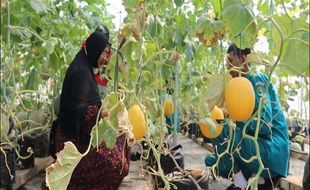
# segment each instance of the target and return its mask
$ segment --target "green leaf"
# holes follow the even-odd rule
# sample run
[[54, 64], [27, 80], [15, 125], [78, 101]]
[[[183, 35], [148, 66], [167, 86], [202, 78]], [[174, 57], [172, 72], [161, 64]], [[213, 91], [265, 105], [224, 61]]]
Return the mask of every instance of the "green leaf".
[[284, 50], [283, 55], [281, 58], [282, 65], [292, 73], [298, 75], [302, 75], [309, 76], [309, 31], [301, 31], [290, 37], [284, 47]]
[[124, 7], [131, 9], [135, 8], [139, 3], [141, 0], [123, 0], [123, 3]]
[[31, 73], [30, 74], [24, 89], [31, 90], [33, 90], [37, 89], [38, 83], [38, 73], [36, 69], [32, 69]]
[[146, 55], [147, 57], [151, 57], [156, 51], [156, 47], [154, 43], [147, 43], [145, 49], [146, 47]]
[[156, 38], [160, 33], [162, 27], [161, 26], [159, 22], [158, 22], [154, 19], [153, 18], [150, 22], [148, 29], [148, 31], [151, 37]]
[[154, 125], [154, 124], [155, 123], [150, 120], [148, 120], [148, 124], [149, 128], [147, 132], [147, 134], [154, 142], [155, 143], [160, 143], [161, 137], [162, 139], [162, 134], [167, 134], [168, 132], [168, 131], [167, 127], [163, 127], [158, 125]]
[[161, 68], [162, 70], [162, 77], [163, 79], [167, 79], [171, 80], [172, 76], [172, 70], [170, 66], [166, 64], [163, 64]]
[[189, 24], [188, 23], [189, 18], [187, 18], [182, 14], [180, 15], [178, 15], [175, 19], [176, 23], [176, 27], [179, 32], [184, 36], [186, 31], [190, 28]]
[[9, 28], [9, 29], [12, 34], [20, 36], [22, 38], [29, 38], [33, 35], [32, 34], [27, 28], [19, 26], [14, 26], [10, 25]]
[[142, 48], [141, 43], [137, 43], [135, 47], [132, 52], [131, 57], [132, 60], [134, 61], [138, 61], [140, 59], [142, 51]]
[[184, 0], [174, 0], [174, 3], [177, 4], [175, 5], [179, 7], [182, 6], [183, 2], [184, 4]]
[[260, 11], [265, 15], [269, 14], [269, 10], [270, 12], [268, 1], [259, 0], [258, 5], [257, 3], [258, 7], [259, 12]]
[[57, 72], [60, 68], [60, 59], [56, 53], [57, 52], [55, 52], [51, 54], [50, 57], [49, 62], [49, 66], [52, 70], [53, 72]]
[[116, 142], [116, 139], [118, 134], [119, 114], [125, 107], [123, 103], [118, 99], [118, 94], [116, 93], [110, 93], [110, 94], [106, 96], [103, 104], [106, 104], [109, 115], [107, 118], [101, 119], [101, 120], [98, 125], [93, 128], [91, 134], [93, 138], [92, 144], [95, 148], [103, 142], [105, 142], [107, 148], [113, 148]]
[[52, 54], [54, 50], [54, 48], [57, 44], [58, 42], [57, 38], [53, 38], [53, 37], [51, 38], [44, 43], [43, 44], [43, 45], [41, 46], [46, 47], [48, 54]]
[[220, 20], [211, 20], [207, 14], [204, 14], [198, 19], [196, 29], [196, 34], [199, 39], [200, 43], [201, 42], [208, 47], [215, 46], [217, 43], [219, 39], [220, 41], [223, 37], [225, 33], [225, 29], [224, 22]]
[[[309, 25], [306, 21], [306, 19], [297, 18], [293, 20], [286, 16], [279, 15], [275, 15], [274, 18], [276, 22], [279, 26], [281, 29], [283, 33], [285, 38], [291, 35], [294, 30], [303, 28], [306, 29], [310, 26]], [[281, 40], [280, 35], [275, 26], [274, 26], [270, 23], [269, 22], [267, 28], [267, 32], [265, 35], [269, 40], [273, 42], [271, 48], [268, 48], [271, 50], [271, 54], [278, 54], [280, 48]], [[287, 73], [290, 68], [284, 69], [286, 68], [281, 67], [281, 72], [283, 73]], [[285, 42], [283, 52], [283, 54], [285, 54], [288, 43], [289, 42]], [[297, 74], [293, 72], [295, 71], [289, 71], [290, 74]]]
[[[117, 130], [113, 129], [113, 125], [110, 123], [109, 123], [108, 119], [103, 119], [105, 120], [100, 121], [98, 125], [92, 129], [91, 135], [93, 136], [92, 146], [95, 147], [97, 147], [97, 142], [99, 146], [100, 145], [104, 142], [107, 148], [112, 149], [115, 145], [117, 138], [118, 134]], [[97, 136], [97, 130], [98, 132], [98, 139]]]
[[232, 41], [240, 48], [253, 47], [256, 41], [257, 34], [256, 27], [256, 23], [254, 15], [251, 9], [240, 1], [238, 0], [233, 0], [229, 1], [225, 0], [224, 7], [222, 13], [224, 22], [229, 34]]
[[215, 14], [221, 14], [221, 1], [217, 0], [211, 0], [211, 2], [213, 7], [213, 11], [214, 9]]
[[174, 34], [174, 41], [176, 45], [181, 46], [184, 42], [183, 43], [184, 37], [179, 29], [176, 29], [175, 33]]
[[113, 125], [111, 126], [115, 129], [118, 129], [118, 115], [125, 107], [124, 103], [120, 101], [117, 93], [112, 92], [112, 93], [105, 97], [104, 103], [105, 101], [107, 103], [108, 113], [109, 111], [108, 122]]
[[55, 163], [50, 166], [46, 169], [46, 182], [49, 189], [66, 190], [70, 180], [73, 172], [75, 168], [82, 158], [83, 156], [77, 149], [74, 144], [70, 141], [69, 142], [65, 142], [65, 145], [63, 150], [57, 155], [57, 159]]
[[225, 86], [227, 82], [229, 79], [229, 75], [225, 76], [218, 74], [216, 74], [212, 76], [207, 80], [207, 85], [206, 83], [207, 88], [206, 95], [205, 94], [207, 104], [208, 104], [209, 111], [213, 109], [215, 105], [219, 107], [222, 107], [224, 100]]
[[48, 12], [49, 10], [49, 9], [45, 3], [46, 2], [44, 2], [40, 0], [31, 0], [30, 3], [31, 7], [38, 12]]
[[117, 131], [112, 129], [113, 128], [107, 128], [105, 132], [104, 133], [103, 137], [105, 140], [106, 145], [108, 149], [112, 149], [115, 145], [117, 140], [118, 133]]
[[130, 41], [127, 41], [129, 42], [125, 43], [121, 50], [121, 51], [123, 55], [130, 65], [132, 65], [133, 61], [131, 57], [132, 51], [133, 48], [134, 50], [135, 46], [134, 42]]
[[102, 12], [101, 6], [100, 8], [97, 4], [89, 4], [85, 9], [90, 12], [97, 15], [101, 13], [99, 12]]
[[205, 9], [205, 8], [207, 4], [207, 2], [205, 1], [197, 0], [193, 0], [191, 1], [197, 10], [204, 9]]

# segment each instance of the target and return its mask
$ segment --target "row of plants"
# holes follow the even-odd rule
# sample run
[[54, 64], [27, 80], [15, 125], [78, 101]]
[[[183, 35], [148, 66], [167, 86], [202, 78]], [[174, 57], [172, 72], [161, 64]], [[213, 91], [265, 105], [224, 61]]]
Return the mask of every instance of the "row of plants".
[[59, 112], [59, 96], [64, 75], [70, 62], [79, 48], [82, 40], [104, 20], [112, 29], [111, 16], [102, 11], [106, 6], [100, 5], [100, 1], [85, 2], [81, 4], [74, 3], [74, 1], [42, 1], [38, 0], [24, 1], [6, 0], [8, 1], [1, 1], [1, 118], [1, 136], [0, 141], [1, 155], [1, 187], [5, 187], [9, 188], [15, 180], [15, 169], [26, 169], [34, 166], [35, 157], [48, 157], [49, 135], [51, 123], [56, 117], [55, 113]]

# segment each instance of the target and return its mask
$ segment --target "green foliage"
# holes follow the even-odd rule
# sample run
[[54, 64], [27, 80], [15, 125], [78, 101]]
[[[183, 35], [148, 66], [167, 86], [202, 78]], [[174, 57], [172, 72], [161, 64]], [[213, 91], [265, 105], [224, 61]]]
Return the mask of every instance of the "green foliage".
[[205, 101], [207, 102], [209, 111], [212, 111], [214, 107], [215, 106], [222, 107], [224, 102], [224, 95], [226, 83], [229, 81], [229, 75], [225, 76], [227, 77], [217, 74], [216, 74], [207, 79], [207, 85], [206, 83], [207, 88], [206, 95], [207, 100]]
[[108, 149], [109, 148], [113, 148], [116, 142], [117, 137], [119, 128], [118, 125], [119, 118], [118, 115], [125, 107], [123, 103], [118, 99], [118, 94], [114, 93], [111, 93], [105, 97], [104, 103], [102, 104], [107, 106], [107, 108], [106, 108], [109, 113], [108, 117], [101, 120], [99, 122], [95, 127], [93, 127], [91, 134], [93, 140], [92, 143], [93, 147], [97, 147], [97, 145], [100, 145], [104, 141]]
[[[204, 1], [198, 0], [188, 1], [180, 0], [168, 1], [164, 0], [154, 1], [132, 0], [123, 0], [128, 16], [124, 19], [122, 35], [126, 38], [126, 42], [120, 51], [127, 62], [128, 73], [119, 75], [119, 83], [126, 87], [125, 92], [133, 95], [146, 106], [146, 114], [150, 128], [150, 136], [160, 143], [164, 126], [160, 96], [169, 87], [175, 91], [173, 95], [181, 114], [182, 119], [197, 122], [197, 118], [205, 116], [214, 105], [222, 106], [223, 102], [223, 91], [225, 83], [228, 79], [225, 74], [225, 60], [227, 44], [234, 42], [241, 48], [254, 47], [258, 36], [268, 38], [269, 53], [260, 55], [259, 61], [251, 63], [254, 69], [257, 64], [264, 64], [267, 72], [274, 65], [275, 59], [280, 54], [281, 34], [284, 38], [284, 44], [279, 66], [271, 76], [274, 81], [280, 78], [279, 91], [282, 105], [287, 107], [287, 98], [295, 98], [298, 88], [306, 88], [305, 100], [309, 99], [309, 91], [304, 81], [301, 85], [296, 85], [289, 80], [284, 82], [282, 77], [301, 76], [309, 77], [309, 25], [307, 21], [309, 13], [308, 2], [302, 1], [300, 5], [291, 0], [258, 1], [255, 16], [253, 11], [254, 7], [251, 0], [218, 0]], [[4, 3], [1, 9], [1, 101], [1, 105], [7, 113], [41, 106], [40, 97], [35, 93], [41, 93], [42, 87], [48, 87], [46, 93], [48, 102], [60, 93], [63, 78], [68, 66], [80, 48], [81, 43], [96, 27], [100, 23], [106, 23], [110, 29], [112, 46], [117, 47], [119, 42], [116, 36], [120, 37], [121, 32], [117, 33], [111, 21], [113, 17], [107, 13], [104, 0], [85, 0], [78, 3], [74, 0], [62, 1], [47, 1], [39, 0], [23, 1], [11, 0]], [[118, 133], [117, 113], [124, 109], [123, 104], [115, 94], [107, 97], [105, 103], [110, 113], [109, 117], [101, 121], [92, 130], [92, 145], [96, 146], [104, 141], [109, 149], [114, 146]], [[106, 70], [111, 80], [108, 84], [112, 90], [116, 58], [115, 54]], [[70, 144], [68, 150], [73, 152], [77, 162], [80, 156]], [[172, 62], [170, 58], [173, 52], [177, 52], [179, 57], [177, 61]], [[269, 19], [274, 19], [280, 30]], [[21, 96], [20, 90], [28, 91]], [[64, 186], [67, 181], [59, 183]], [[269, 60], [267, 64], [262, 60]], [[67, 171], [74, 171], [71, 167]], [[21, 103], [25, 104], [24, 108]]]
[[123, 3], [123, 4], [125, 8], [130, 10], [135, 8], [140, 2], [143, 2], [143, 0], [124, 0]]
[[225, 29], [224, 22], [220, 20], [215, 20], [213, 21], [205, 14], [198, 19], [196, 29], [196, 34], [200, 41], [201, 42], [208, 47], [217, 45], [218, 44], [218, 40], [222, 40], [225, 33]]
[[211, 0], [212, 6], [213, 6], [213, 10], [215, 14], [215, 15], [220, 14], [221, 14], [222, 4], [221, 3], [222, 1], [215, 0]]
[[174, 0], [174, 2], [176, 5], [176, 6], [180, 7], [184, 2], [184, 0]]
[[168, 133], [168, 131], [167, 127], [161, 127], [163, 128], [159, 127], [161, 126], [155, 125], [151, 122], [147, 125], [149, 126], [148, 132], [148, 136], [153, 140], [155, 144], [157, 144], [161, 143], [161, 137], [163, 133]]
[[32, 90], [37, 89], [38, 85], [38, 74], [37, 70], [33, 69], [30, 74], [26, 84], [25, 86], [25, 90], [26, 89]]
[[69, 141], [70, 142], [65, 142], [65, 145], [63, 150], [57, 155], [57, 159], [55, 163], [50, 166], [46, 169], [47, 173], [46, 178], [46, 183], [49, 188], [50, 189], [65, 190], [67, 187], [70, 181], [74, 169], [82, 158], [83, 156], [77, 149], [73, 143]]
[[287, 43], [285, 44], [283, 57], [281, 57], [282, 65], [286, 67], [290, 71], [298, 75], [308, 76], [309, 78], [309, 31], [303, 30], [304, 31], [297, 32], [289, 37]]
[[253, 47], [253, 46], [256, 41], [257, 33], [257, 29], [255, 17], [253, 12], [249, 4], [243, 4], [241, 1], [237, 0], [226, 0], [223, 7], [222, 13], [224, 22], [227, 29], [230, 37], [233, 42], [240, 48]]
[[[10, 47], [8, 48], [3, 48], [2, 55], [10, 59], [2, 59], [1, 64], [1, 69], [4, 64], [11, 65], [17, 64], [15, 73], [22, 73], [25, 71], [26, 76], [22, 77], [18, 75], [8, 77], [5, 79], [11, 81], [15, 80], [12, 84], [18, 84], [21, 88], [37, 90], [38, 84], [41, 82], [36, 76], [33, 83], [32, 80], [35, 73], [31, 70], [40, 70], [42, 64], [47, 65], [52, 69], [54, 77], [59, 81], [63, 79], [63, 73], [79, 49], [82, 40], [86, 38], [87, 34], [94, 30], [99, 23], [104, 23], [111, 27], [111, 18], [101, 11], [104, 6], [101, 4], [97, 6], [90, 5], [92, 1], [86, 2], [89, 6], [81, 7], [73, 1], [67, 1], [60, 3], [57, 1], [44, 1], [40, 0], [22, 1], [13, 0], [5, 3], [1, 10], [1, 18], [2, 22], [1, 31], [1, 47]], [[23, 84], [24, 78], [28, 78], [28, 82]], [[87, 16], [86, 13], [90, 13], [91, 10], [91, 14]], [[114, 30], [110, 27], [112, 32]]]
[[31, 0], [30, 2], [31, 6], [35, 11], [40, 12], [48, 12], [49, 10], [48, 6], [47, 6], [46, 2], [44, 2], [40, 0]]

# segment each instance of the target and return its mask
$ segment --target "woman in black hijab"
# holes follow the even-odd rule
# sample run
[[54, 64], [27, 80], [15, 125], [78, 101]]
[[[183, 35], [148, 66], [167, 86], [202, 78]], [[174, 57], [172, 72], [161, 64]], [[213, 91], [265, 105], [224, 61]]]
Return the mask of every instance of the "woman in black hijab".
[[[98, 89], [96, 82], [94, 78], [93, 69], [98, 67], [105, 62], [108, 62], [108, 56], [111, 51], [107, 36], [105, 34], [96, 31], [90, 35], [86, 42], [85, 48], [82, 48], [76, 56], [74, 60], [70, 65], [67, 71], [63, 84], [61, 96], [60, 114], [59, 117], [60, 125], [63, 130], [66, 137], [71, 137], [76, 138], [86, 144], [88, 144], [88, 139], [85, 139], [85, 134], [81, 134], [81, 128], [82, 122], [87, 111], [89, 105], [95, 105], [100, 108], [101, 102]], [[102, 111], [102, 117], [104, 114]]]
[[[87, 150], [90, 138], [90, 133], [96, 122], [96, 118], [101, 105], [101, 101], [95, 77], [94, 71], [99, 67], [108, 63], [111, 53], [111, 46], [109, 42], [109, 35], [101, 31], [95, 31], [89, 36], [71, 64], [68, 69], [64, 80], [61, 94], [61, 98], [59, 120], [56, 130], [55, 141], [56, 152], [61, 151], [64, 146], [64, 142], [69, 141], [73, 142], [80, 152], [83, 153]], [[79, 162], [73, 173], [67, 189], [81, 189], [85, 190], [90, 189], [113, 190], [118, 188], [124, 177], [128, 174], [130, 149], [127, 144], [125, 135], [122, 135], [117, 138], [117, 143], [113, 149], [107, 149], [105, 143], [99, 144], [99, 150], [92, 148], [90, 152]], [[103, 118], [107, 116], [107, 112], [102, 111], [99, 116]]]

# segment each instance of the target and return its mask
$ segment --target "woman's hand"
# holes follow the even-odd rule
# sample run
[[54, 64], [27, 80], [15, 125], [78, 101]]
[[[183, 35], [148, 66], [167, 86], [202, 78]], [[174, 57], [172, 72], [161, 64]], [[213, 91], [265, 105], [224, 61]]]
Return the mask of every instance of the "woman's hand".
[[106, 111], [101, 111], [100, 116], [100, 117], [104, 119], [104, 118], [109, 116], [109, 113]]

